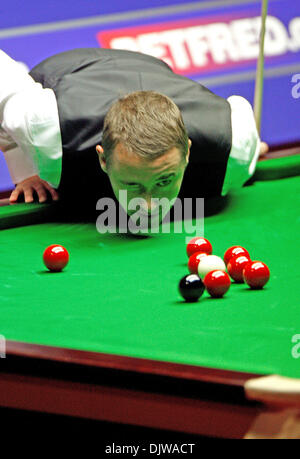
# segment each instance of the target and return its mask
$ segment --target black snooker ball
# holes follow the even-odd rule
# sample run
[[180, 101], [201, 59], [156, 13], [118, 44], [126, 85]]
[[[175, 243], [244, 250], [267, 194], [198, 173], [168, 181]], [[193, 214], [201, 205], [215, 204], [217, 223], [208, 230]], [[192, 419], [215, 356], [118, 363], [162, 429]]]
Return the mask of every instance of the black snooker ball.
[[203, 282], [199, 276], [195, 274], [191, 274], [184, 276], [180, 281], [178, 286], [181, 296], [188, 302], [196, 302], [202, 295], [205, 289], [204, 283]]

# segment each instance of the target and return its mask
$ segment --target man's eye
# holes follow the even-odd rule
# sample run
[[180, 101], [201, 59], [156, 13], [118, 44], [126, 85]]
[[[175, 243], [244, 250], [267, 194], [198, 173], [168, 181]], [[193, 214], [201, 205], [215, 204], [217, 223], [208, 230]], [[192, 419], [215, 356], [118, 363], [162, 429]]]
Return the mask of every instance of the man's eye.
[[127, 183], [127, 185], [126, 183], [127, 187], [134, 188], [139, 188], [139, 185], [135, 183]]
[[157, 186], [160, 187], [164, 187], [168, 186], [171, 182], [173, 180], [167, 179], [169, 180], [164, 180], [160, 182], [157, 183]]

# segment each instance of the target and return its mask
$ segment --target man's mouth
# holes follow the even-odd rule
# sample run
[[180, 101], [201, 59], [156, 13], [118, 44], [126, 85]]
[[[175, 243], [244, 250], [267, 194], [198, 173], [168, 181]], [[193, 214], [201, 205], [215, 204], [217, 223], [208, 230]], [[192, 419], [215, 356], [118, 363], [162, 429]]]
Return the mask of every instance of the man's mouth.
[[154, 211], [156, 212], [146, 213], [138, 212], [138, 215], [142, 217], [142, 218], [146, 218], [150, 219], [152, 218], [160, 215], [160, 212], [158, 211]]

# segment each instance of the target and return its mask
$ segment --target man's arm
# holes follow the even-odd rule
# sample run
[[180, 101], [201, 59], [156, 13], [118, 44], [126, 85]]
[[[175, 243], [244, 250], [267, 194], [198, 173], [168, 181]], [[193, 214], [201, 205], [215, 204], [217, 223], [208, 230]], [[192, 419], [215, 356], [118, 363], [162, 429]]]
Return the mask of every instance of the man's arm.
[[45, 202], [47, 199], [47, 190], [54, 201], [59, 199], [58, 193], [46, 182], [39, 178], [37, 174], [37, 169], [31, 158], [25, 155], [21, 149], [17, 145], [10, 136], [7, 135], [4, 130], [0, 126], [0, 150], [2, 150], [13, 182], [16, 186], [15, 190], [10, 194], [10, 201], [15, 203], [22, 194], [26, 203], [34, 202], [34, 192], [38, 196], [39, 202]]
[[11, 178], [14, 184], [16, 184], [27, 178], [38, 174], [37, 168], [32, 159], [24, 154], [24, 153], [21, 149], [9, 135], [0, 126], [0, 150], [3, 152]]
[[47, 191], [49, 191], [53, 199], [57, 199], [58, 195], [54, 188], [58, 186], [61, 173], [61, 161], [62, 151], [57, 107], [54, 93], [48, 89], [43, 89], [41, 85], [33, 80], [24, 68], [0, 50], [0, 148], [4, 154], [12, 180], [17, 186], [11, 197], [13, 202], [23, 193], [26, 202], [31, 202], [33, 198], [33, 192], [37, 193], [40, 202], [44, 201]]
[[222, 190], [222, 195], [226, 195], [230, 191], [234, 189], [241, 188], [246, 181], [252, 176], [255, 170], [257, 161], [259, 157], [267, 153], [268, 149], [268, 145], [261, 141], [258, 133], [251, 104], [245, 98], [238, 96], [228, 97], [228, 101], [231, 107], [232, 141], [232, 146], [228, 161], [224, 182]]
[[0, 149], [3, 153], [13, 182], [15, 184], [34, 175], [38, 174], [37, 168], [32, 158], [24, 153], [13, 138], [6, 131], [2, 126], [5, 122], [4, 118], [6, 114], [6, 108], [9, 101], [13, 96], [19, 92], [30, 90], [32, 86], [32, 80], [27, 73], [24, 67], [23, 67], [12, 59], [1, 50], [0, 51], [0, 66], [1, 70], [0, 75]]

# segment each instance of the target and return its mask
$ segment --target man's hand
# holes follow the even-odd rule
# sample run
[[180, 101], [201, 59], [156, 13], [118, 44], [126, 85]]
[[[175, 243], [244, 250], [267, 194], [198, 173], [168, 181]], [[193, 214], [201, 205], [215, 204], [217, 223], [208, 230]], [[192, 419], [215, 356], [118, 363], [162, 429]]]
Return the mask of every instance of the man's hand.
[[261, 142], [260, 148], [260, 152], [259, 156], [261, 157], [265, 155], [267, 152], [268, 154], [269, 148], [269, 147], [267, 143], [263, 142]]
[[[38, 197], [40, 203], [44, 202], [47, 200], [49, 193], [54, 201], [57, 201], [59, 198], [59, 196], [55, 189], [52, 188], [46, 181], [42, 180], [39, 176], [35, 175], [26, 179], [18, 184], [15, 189], [10, 196], [10, 202], [16, 202], [20, 196], [24, 195], [24, 199], [26, 203], [30, 203], [34, 201], [34, 193], [36, 193]], [[47, 191], [49, 192], [47, 195]]]

